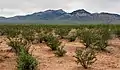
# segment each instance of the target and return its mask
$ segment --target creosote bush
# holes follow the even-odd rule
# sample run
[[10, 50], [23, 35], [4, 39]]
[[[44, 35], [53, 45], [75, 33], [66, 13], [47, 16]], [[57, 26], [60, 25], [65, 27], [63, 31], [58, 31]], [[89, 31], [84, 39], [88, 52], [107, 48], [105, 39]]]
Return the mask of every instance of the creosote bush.
[[77, 64], [80, 64], [86, 69], [91, 65], [97, 60], [95, 53], [93, 50], [87, 48], [87, 49], [82, 50], [84, 49], [77, 49], [75, 53], [77, 54], [74, 56], [77, 60], [76, 59]]
[[59, 46], [55, 52], [55, 55], [59, 57], [63, 57], [67, 52], [65, 51], [64, 46], [60, 46], [60, 48]]

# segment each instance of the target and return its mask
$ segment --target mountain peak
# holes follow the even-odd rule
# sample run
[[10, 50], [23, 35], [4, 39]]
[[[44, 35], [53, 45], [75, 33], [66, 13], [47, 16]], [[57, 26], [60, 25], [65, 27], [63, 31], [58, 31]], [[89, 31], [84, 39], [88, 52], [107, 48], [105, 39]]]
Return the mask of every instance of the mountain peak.
[[92, 14], [90, 13], [84, 9], [79, 9], [77, 10], [72, 12], [72, 14], [81, 13], [83, 13]]
[[83, 9], [79, 9], [79, 10], [74, 11], [71, 13], [70, 14], [75, 16], [78, 17], [91, 16], [91, 13], [90, 13]]
[[57, 9], [59, 10], [55, 10], [62, 13], [67, 13], [62, 9]]
[[56, 11], [63, 11], [63, 9], [59, 9]]

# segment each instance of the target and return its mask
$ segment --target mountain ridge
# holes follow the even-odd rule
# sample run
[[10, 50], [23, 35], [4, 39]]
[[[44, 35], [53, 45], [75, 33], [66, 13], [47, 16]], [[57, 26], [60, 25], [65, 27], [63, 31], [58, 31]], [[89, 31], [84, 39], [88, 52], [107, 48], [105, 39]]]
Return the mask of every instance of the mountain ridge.
[[18, 21], [23, 20], [21, 21], [26, 20], [35, 20], [33, 21], [38, 20], [54, 20], [52, 21], [57, 20], [67, 20], [70, 21], [68, 20], [75, 21], [102, 21], [108, 23], [110, 23], [114, 21], [119, 21], [120, 19], [120, 15], [118, 14], [110, 13], [106, 12], [96, 13], [91, 13], [87, 11], [84, 9], [79, 9], [74, 11], [70, 13], [68, 13], [61, 9], [57, 9], [59, 10], [48, 10], [40, 12], [36, 12], [32, 14], [28, 14], [23, 16], [16, 16], [7, 18], [5, 17], [0, 17], [0, 21]]

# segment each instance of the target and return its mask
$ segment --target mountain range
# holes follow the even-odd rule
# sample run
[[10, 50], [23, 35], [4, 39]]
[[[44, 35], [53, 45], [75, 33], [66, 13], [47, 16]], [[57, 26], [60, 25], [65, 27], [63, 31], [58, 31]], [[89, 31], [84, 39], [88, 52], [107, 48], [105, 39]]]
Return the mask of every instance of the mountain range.
[[12, 22], [10, 23], [14, 22], [18, 22], [23, 21], [21, 22], [30, 21], [28, 22], [33, 21], [53, 21], [51, 22], [58, 21], [71, 21], [86, 22], [91, 22], [96, 21], [96, 22], [98, 21], [104, 23], [111, 23], [120, 22], [120, 15], [118, 14], [108, 13], [104, 12], [98, 13], [91, 13], [83, 9], [81, 9], [74, 11], [70, 13], [68, 13], [61, 9], [57, 9], [59, 10], [48, 10], [41, 12], [37, 12], [35, 13], [22, 16], [16, 16], [7, 18], [5, 17], [0, 17], [0, 22]]

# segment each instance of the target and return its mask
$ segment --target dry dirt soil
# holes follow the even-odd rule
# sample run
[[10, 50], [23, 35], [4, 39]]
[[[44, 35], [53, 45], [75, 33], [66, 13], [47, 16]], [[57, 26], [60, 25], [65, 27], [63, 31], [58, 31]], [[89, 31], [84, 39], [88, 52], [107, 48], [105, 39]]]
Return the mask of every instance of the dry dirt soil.
[[[55, 56], [53, 51], [51, 51], [49, 47], [48, 47], [44, 44], [36, 44], [31, 46], [32, 54], [38, 61], [39, 62], [38, 69], [39, 70], [120, 70], [120, 40], [116, 38], [117, 39], [113, 39], [109, 41], [109, 45], [111, 45], [107, 48], [110, 52], [111, 53], [104, 52], [100, 52], [96, 54], [97, 56], [97, 61], [91, 66], [92, 67], [88, 69], [84, 69], [81, 65], [77, 65], [75, 61], [76, 60], [73, 56], [76, 54], [74, 53], [77, 47], [82, 48], [85, 46], [83, 44], [76, 41], [77, 42], [69, 42], [65, 40], [62, 40], [62, 45], [65, 45], [65, 49], [67, 52], [67, 54], [63, 57], [60, 58]], [[8, 40], [4, 37], [0, 37], [0, 70], [17, 70], [16, 67], [17, 66], [15, 53], [11, 51], [11, 47], [10, 47], [6, 44], [6, 40]]]

